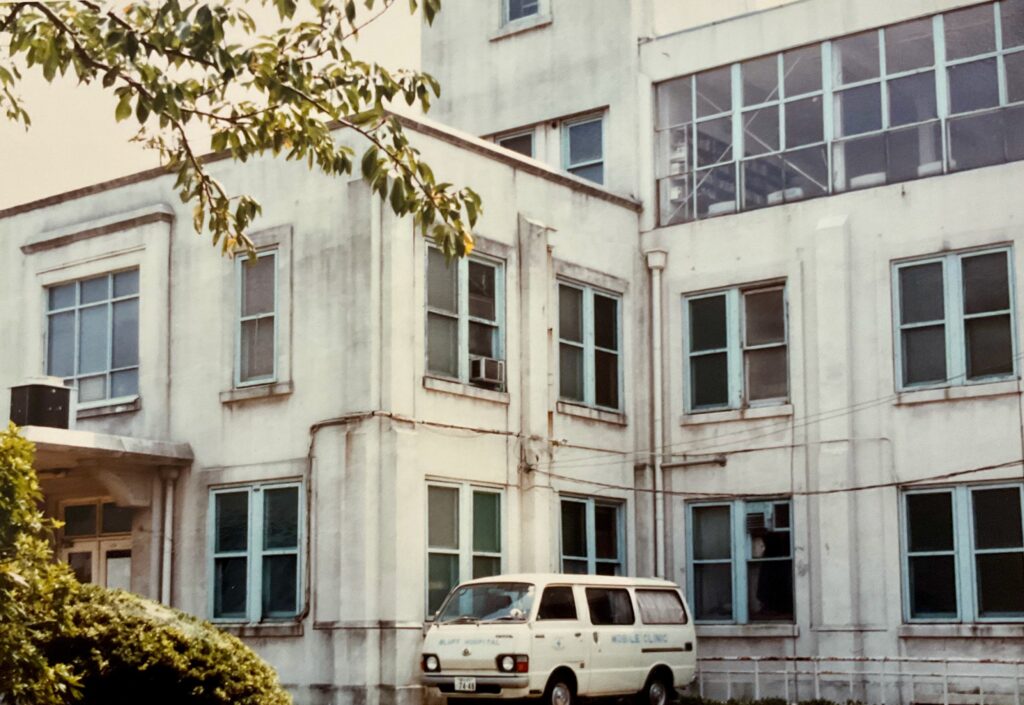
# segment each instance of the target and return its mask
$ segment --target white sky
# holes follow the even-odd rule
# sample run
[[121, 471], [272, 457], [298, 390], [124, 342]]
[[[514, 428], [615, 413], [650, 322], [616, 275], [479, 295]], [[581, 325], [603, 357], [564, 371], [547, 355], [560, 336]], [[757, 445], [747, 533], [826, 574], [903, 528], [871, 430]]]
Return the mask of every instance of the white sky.
[[[73, 78], [58, 79], [48, 85], [38, 72], [34, 72], [20, 86], [18, 91], [32, 119], [32, 127], [27, 131], [0, 116], [0, 209], [157, 166], [158, 155], [128, 141], [136, 132], [137, 124], [133, 117], [118, 124], [114, 119], [115, 100], [98, 85], [89, 87], [78, 85]], [[420, 55], [419, 17], [409, 15], [408, 4], [400, 0], [362, 32], [353, 53], [360, 59], [377, 61], [389, 67], [418, 68]], [[209, 151], [208, 141], [201, 139], [195, 144], [199, 152]]]

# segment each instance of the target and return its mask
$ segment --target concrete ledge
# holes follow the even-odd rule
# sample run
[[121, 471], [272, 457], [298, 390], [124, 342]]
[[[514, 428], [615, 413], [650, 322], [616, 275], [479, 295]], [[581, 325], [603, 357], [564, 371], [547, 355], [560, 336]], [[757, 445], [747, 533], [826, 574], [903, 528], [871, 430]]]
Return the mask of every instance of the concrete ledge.
[[621, 426], [628, 425], [626, 414], [623, 413], [600, 409], [564, 401], [559, 401], [556, 408], [558, 412], [571, 416], [588, 420]]
[[84, 419], [138, 411], [141, 407], [141, 399], [137, 395], [132, 398], [118, 400], [114, 400], [110, 403], [99, 405], [84, 406], [79, 406], [76, 411], [76, 419]]
[[923, 404], [947, 402], [1003, 396], [1017, 396], [1021, 394], [1020, 382], [1016, 380], [1000, 380], [991, 382], [976, 383], [938, 388], [902, 391], [898, 394], [894, 402], [894, 406], [913, 406]]
[[258, 385], [222, 391], [219, 396], [221, 404], [230, 404], [252, 400], [276, 398], [289, 395], [295, 390], [292, 381]]
[[304, 630], [302, 623], [277, 624], [270, 623], [246, 625], [221, 624], [214, 622], [214, 626], [223, 631], [240, 638], [265, 638], [298, 637], [303, 636]]
[[718, 411], [696, 412], [685, 414], [680, 417], [680, 426], [691, 426], [752, 420], [792, 417], [795, 412], [791, 403], [751, 407]]
[[507, 392], [478, 387], [457, 381], [428, 376], [423, 376], [423, 387], [432, 391], [466, 397], [499, 404], [506, 405], [510, 404], [510, 398]]
[[144, 465], [165, 465], [182, 466], [191, 464], [193, 457], [192, 450], [188, 444], [123, 436], [110, 435], [81, 430], [74, 430], [37, 426], [24, 426], [21, 430], [23, 436], [37, 446], [37, 469], [48, 469], [52, 467], [66, 468], [84, 460], [95, 460], [108, 461], [118, 459]]
[[799, 636], [799, 626], [795, 624], [759, 624], [737, 625], [706, 625], [696, 624], [696, 633], [699, 638], [795, 638]]
[[494, 42], [529, 31], [544, 27], [552, 23], [552, 17], [549, 13], [542, 15], [534, 15], [520, 19], [515, 20], [507, 23], [489, 37], [489, 41]]
[[990, 624], [979, 623], [975, 624], [909, 624], [901, 625], [898, 629], [898, 636], [902, 639], [976, 639], [981, 638], [1004, 639], [1024, 639], [1024, 624]]
[[170, 206], [161, 203], [99, 219], [68, 225], [57, 229], [46, 231], [32, 238], [20, 247], [25, 255], [61, 247], [82, 240], [157, 222], [173, 223], [174, 213]]

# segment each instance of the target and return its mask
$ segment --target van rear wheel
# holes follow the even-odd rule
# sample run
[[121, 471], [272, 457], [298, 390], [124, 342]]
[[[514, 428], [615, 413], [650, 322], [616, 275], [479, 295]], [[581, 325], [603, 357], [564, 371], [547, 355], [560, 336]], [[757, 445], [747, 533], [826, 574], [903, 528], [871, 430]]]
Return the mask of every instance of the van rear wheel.
[[642, 691], [638, 695], [637, 701], [638, 705], [667, 705], [669, 701], [671, 692], [671, 687], [664, 677], [656, 673], [650, 676]]
[[544, 695], [543, 702], [544, 705], [575, 705], [576, 701], [575, 687], [571, 680], [560, 674], [555, 674], [549, 681]]

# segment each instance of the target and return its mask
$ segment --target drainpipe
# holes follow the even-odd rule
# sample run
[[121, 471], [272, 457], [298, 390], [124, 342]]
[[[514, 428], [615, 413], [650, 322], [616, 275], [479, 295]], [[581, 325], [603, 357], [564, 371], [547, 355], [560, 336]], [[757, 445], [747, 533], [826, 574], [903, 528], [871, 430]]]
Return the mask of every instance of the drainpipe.
[[151, 510], [150, 559], [149, 564], [150, 576], [150, 584], [149, 597], [155, 600], [159, 600], [161, 596], [161, 584], [160, 573], [162, 564], [163, 544], [163, 499], [162, 495], [163, 481], [156, 473], [152, 478], [151, 493]]
[[664, 438], [663, 425], [662, 368], [662, 319], [661, 300], [662, 296], [661, 275], [667, 260], [667, 252], [663, 250], [647, 251], [647, 265], [651, 272], [651, 295], [652, 391], [653, 417], [652, 449], [651, 453], [654, 469], [654, 496], [655, 526], [654, 535], [655, 573], [656, 577], [665, 577], [665, 527], [662, 464]]
[[161, 474], [164, 482], [163, 533], [163, 542], [160, 599], [165, 605], [171, 606], [173, 537], [174, 495], [175, 480], [178, 476], [178, 470], [174, 468], [163, 468]]

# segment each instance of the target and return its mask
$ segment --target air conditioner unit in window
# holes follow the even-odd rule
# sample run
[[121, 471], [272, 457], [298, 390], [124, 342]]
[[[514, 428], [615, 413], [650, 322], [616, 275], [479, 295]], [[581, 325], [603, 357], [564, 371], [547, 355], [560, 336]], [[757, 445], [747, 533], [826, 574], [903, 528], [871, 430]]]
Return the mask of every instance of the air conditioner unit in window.
[[470, 381], [474, 383], [479, 383], [500, 386], [504, 381], [504, 361], [484, 357], [471, 358], [470, 371]]
[[746, 515], [746, 529], [750, 533], [775, 531], [774, 513], [770, 504], [768, 507], [759, 511], [748, 511]]

